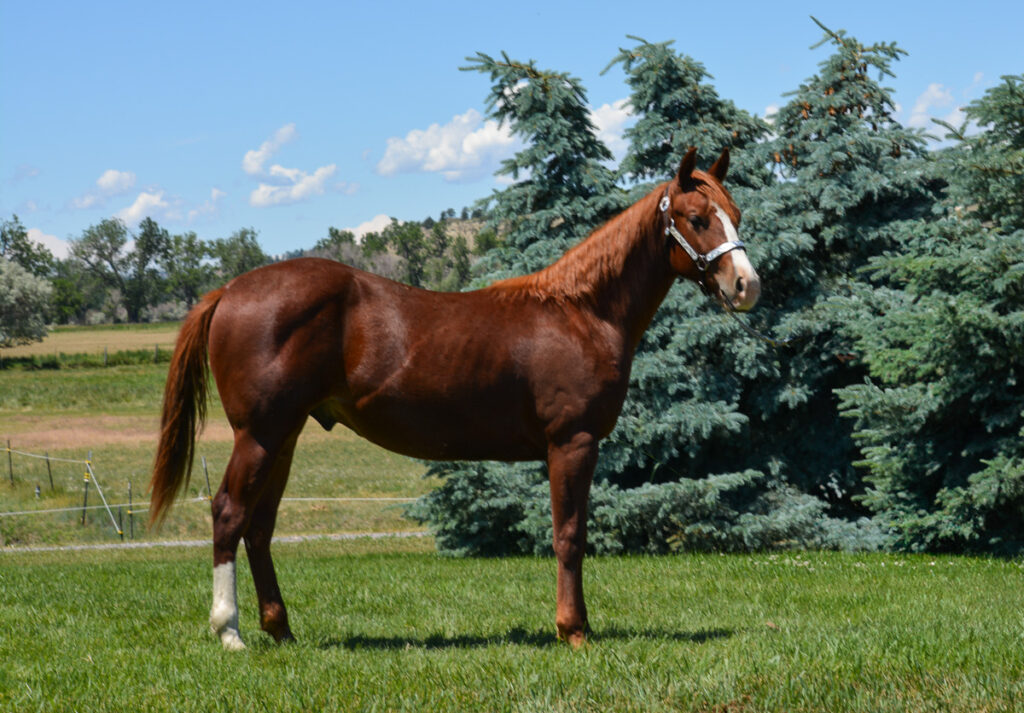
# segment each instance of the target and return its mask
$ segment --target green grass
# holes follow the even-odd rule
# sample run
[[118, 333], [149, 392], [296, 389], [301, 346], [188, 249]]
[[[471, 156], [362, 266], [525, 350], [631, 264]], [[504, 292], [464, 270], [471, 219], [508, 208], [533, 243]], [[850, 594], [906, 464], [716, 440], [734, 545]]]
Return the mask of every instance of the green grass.
[[210, 566], [206, 550], [0, 554], [0, 707], [4, 711], [240, 711], [448, 711], [1005, 711], [1024, 708], [1024, 592], [1022, 562], [943, 557], [845, 556], [841, 555], [620, 557], [588, 559], [586, 577], [593, 632], [590, 645], [577, 652], [556, 643], [553, 634], [554, 562], [548, 559], [457, 560], [428, 553], [429, 541], [368, 542], [281, 544], [275, 548], [279, 576], [299, 643], [279, 647], [258, 631], [254, 593], [244, 563], [239, 567], [241, 626], [250, 648], [241, 654], [224, 653], [206, 627], [210, 598]]
[[[158, 414], [168, 368], [167, 364], [153, 364], [124, 365], [102, 368], [24, 370], [20, 369], [0, 371], [0, 412], [25, 411], [97, 413], [129, 412]], [[215, 392], [211, 409], [220, 408]], [[12, 414], [4, 413], [2, 417], [5, 421]]]
[[[277, 647], [259, 632], [253, 587], [240, 549], [239, 590], [242, 629], [251, 647], [239, 655], [225, 654], [207, 629], [211, 572], [208, 547], [76, 552], [29, 552], [0, 548], [0, 711], [700, 711], [726, 713], [757, 711], [1011, 711], [1024, 709], [1024, 562], [947, 557], [845, 556], [836, 554], [593, 558], [586, 562], [586, 584], [594, 635], [586, 649], [575, 651], [554, 642], [554, 561], [547, 559], [458, 560], [437, 556], [429, 538], [379, 541], [312, 542], [274, 545], [278, 573], [299, 643]], [[130, 480], [138, 501], [148, 479], [166, 363], [65, 369], [56, 370], [0, 369], [0, 439], [45, 443], [52, 455], [83, 459], [88, 451], [110, 502], [124, 502]], [[421, 464], [383, 451], [339, 428], [324, 435], [314, 423], [301, 437], [286, 496], [415, 497], [430, 489]], [[414, 530], [397, 507], [377, 503], [285, 502], [277, 534]], [[16, 457], [14, 486], [0, 461], [0, 511], [81, 505], [82, 465], [55, 464], [53, 492], [43, 461]], [[85, 527], [76, 512], [0, 519], [0, 543], [18, 545], [117, 541], [105, 513], [90, 510]], [[210, 537], [209, 514], [204, 502], [177, 504], [162, 533], [137, 532], [139, 539]], [[199, 445], [215, 488], [231, 448], [216, 399], [210, 405], [211, 429]], [[75, 345], [112, 340], [133, 330], [69, 330]], [[206, 492], [198, 463], [187, 498]]]

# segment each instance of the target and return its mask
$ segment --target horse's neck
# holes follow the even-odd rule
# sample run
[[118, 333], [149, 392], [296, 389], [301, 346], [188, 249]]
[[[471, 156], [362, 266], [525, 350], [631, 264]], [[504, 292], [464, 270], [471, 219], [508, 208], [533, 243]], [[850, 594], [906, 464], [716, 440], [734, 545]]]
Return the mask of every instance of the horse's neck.
[[659, 215], [656, 208], [660, 193], [656, 191], [610, 221], [585, 242], [596, 241], [597, 246], [616, 249], [619, 254], [595, 258], [604, 262], [604, 269], [596, 272], [597, 278], [590, 289], [593, 304], [598, 315], [616, 325], [625, 336], [631, 349], [635, 348], [676, 278], [668, 262]]
[[551, 265], [535, 273], [496, 282], [490, 289], [509, 295], [575, 304], [616, 326], [623, 335], [629, 348], [634, 349], [668, 291], [675, 277], [668, 262], [657, 206], [662, 192], [658, 189], [609, 221]]

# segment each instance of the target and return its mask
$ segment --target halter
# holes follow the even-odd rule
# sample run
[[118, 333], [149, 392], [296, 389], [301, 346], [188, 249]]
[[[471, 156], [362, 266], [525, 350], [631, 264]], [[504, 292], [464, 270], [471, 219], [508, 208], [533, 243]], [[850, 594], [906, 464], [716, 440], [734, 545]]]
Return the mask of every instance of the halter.
[[704, 273], [713, 262], [734, 249], [746, 250], [743, 241], [727, 241], [708, 252], [702, 255], [694, 249], [676, 227], [669, 213], [670, 202], [668, 186], [659, 204], [659, 209], [665, 217], [665, 235], [673, 237], [685, 251], [700, 272]]
[[[667, 186], [665, 192], [659, 204], [659, 208], [665, 217], [665, 235], [673, 237], [684, 250], [701, 273], [706, 273], [707, 267], [724, 254], [737, 249], [745, 251], [745, 244], [741, 241], [726, 241], [709, 252], [702, 255], [694, 249], [676, 227], [668, 212], [670, 205], [669, 190]], [[798, 337], [792, 336], [783, 340], [777, 340], [767, 336], [745, 324], [739, 317], [730, 299], [723, 293], [725, 301], [722, 305], [723, 309], [748, 333], [775, 348], [787, 346]], [[706, 275], [702, 275], [703, 279], [698, 282], [702, 290], [707, 294]]]

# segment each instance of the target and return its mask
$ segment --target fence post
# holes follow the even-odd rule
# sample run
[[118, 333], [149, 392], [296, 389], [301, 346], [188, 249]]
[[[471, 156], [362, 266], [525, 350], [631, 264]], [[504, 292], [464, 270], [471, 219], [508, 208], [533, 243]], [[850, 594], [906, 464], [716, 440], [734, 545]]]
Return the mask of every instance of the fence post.
[[118, 529], [121, 541], [124, 542], [123, 522], [122, 511], [122, 507], [118, 505]]
[[134, 540], [134, 522], [132, 502], [132, 483], [129, 479], [128, 490], [128, 512], [130, 531], [130, 539]]
[[84, 489], [81, 522], [81, 526], [85, 525], [88, 494], [90, 478], [88, 470], [86, 470], [84, 474]]
[[7, 451], [9, 468], [9, 472], [10, 482], [13, 487], [14, 483], [13, 466], [13, 461], [10, 441], [8, 438], [6, 447]]
[[104, 350], [103, 363], [104, 367], [108, 367], [108, 349], [105, 345]]
[[207, 463], [205, 456], [201, 456], [201, 460], [206, 481], [208, 497], [208, 500], [212, 500], [212, 495], [209, 478], [208, 474]]
[[52, 469], [51, 462], [47, 451], [45, 454], [45, 458], [47, 466], [50, 485], [51, 485], [51, 492], [55, 491], [52, 474]]

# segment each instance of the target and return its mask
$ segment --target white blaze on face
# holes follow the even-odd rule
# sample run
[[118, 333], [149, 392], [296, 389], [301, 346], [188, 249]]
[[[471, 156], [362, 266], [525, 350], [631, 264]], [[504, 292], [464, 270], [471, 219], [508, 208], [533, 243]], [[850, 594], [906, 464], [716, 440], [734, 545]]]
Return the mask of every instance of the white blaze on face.
[[[716, 280], [722, 293], [727, 296], [735, 308], [742, 311], [748, 310], [756, 303], [760, 293], [760, 285], [759, 278], [744, 250], [732, 250], [727, 254], [731, 258], [732, 270], [719, 270], [716, 276]], [[721, 207], [715, 204], [715, 211], [722, 224], [727, 241], [738, 242], [739, 238], [736, 228], [729, 217]]]
[[236, 576], [235, 561], [215, 566], [213, 570], [213, 601], [210, 618], [211, 628], [219, 637], [225, 650], [240, 650], [246, 648], [239, 634], [236, 586]]

